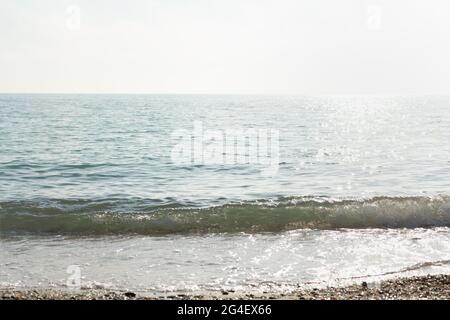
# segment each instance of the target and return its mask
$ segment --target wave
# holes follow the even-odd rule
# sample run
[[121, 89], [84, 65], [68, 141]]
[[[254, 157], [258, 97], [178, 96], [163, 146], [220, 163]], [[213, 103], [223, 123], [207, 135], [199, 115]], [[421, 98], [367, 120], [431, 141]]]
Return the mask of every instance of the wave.
[[0, 232], [5, 233], [36, 233], [94, 235], [134, 234], [158, 236], [172, 234], [238, 233], [279, 232], [300, 229], [319, 229], [324, 230], [378, 228], [424, 228], [450, 226], [450, 196], [437, 196], [435, 197], [378, 197], [362, 200], [349, 199], [341, 200], [317, 197], [295, 197], [237, 203], [231, 203], [213, 207], [197, 208], [179, 203], [149, 203], [140, 199], [80, 200], [45, 200], [0, 202]]

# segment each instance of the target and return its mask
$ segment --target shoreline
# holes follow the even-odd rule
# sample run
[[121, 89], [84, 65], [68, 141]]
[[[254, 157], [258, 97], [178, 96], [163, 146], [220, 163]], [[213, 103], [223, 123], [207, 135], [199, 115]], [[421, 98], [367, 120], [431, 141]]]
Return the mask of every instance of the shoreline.
[[0, 300], [242, 300], [266, 300], [270, 299], [293, 300], [399, 300], [405, 299], [420, 300], [450, 300], [450, 274], [437, 275], [419, 276], [404, 278], [400, 278], [370, 283], [364, 282], [342, 287], [332, 287], [321, 289], [309, 289], [286, 293], [256, 293], [225, 291], [220, 292], [184, 293], [175, 293], [162, 296], [147, 294], [109, 290], [88, 289], [74, 292], [64, 290], [46, 289], [15, 290], [11, 289], [0, 289]]

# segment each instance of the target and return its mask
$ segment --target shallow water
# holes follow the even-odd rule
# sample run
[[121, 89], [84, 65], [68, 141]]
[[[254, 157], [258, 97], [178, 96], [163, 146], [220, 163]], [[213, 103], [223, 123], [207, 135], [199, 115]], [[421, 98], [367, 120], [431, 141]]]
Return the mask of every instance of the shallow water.
[[[226, 287], [261, 288], [270, 284], [285, 288], [308, 283], [326, 283], [359, 276], [376, 275], [393, 275], [404, 272], [449, 272], [450, 180], [450, 97], [336, 97], [152, 95], [0, 95], [0, 178], [1, 286], [65, 286], [67, 266], [80, 265], [85, 287], [94, 284], [133, 289], [181, 290]], [[224, 161], [230, 150], [223, 149], [223, 162], [194, 161], [180, 164], [173, 160], [173, 150], [181, 140], [176, 131], [192, 132], [199, 122], [206, 131], [214, 130], [224, 134], [230, 129], [276, 130], [280, 136], [269, 163], [276, 170], [266, 174], [267, 162]], [[235, 149], [236, 154], [250, 160], [251, 150], [244, 145]]]
[[340, 285], [357, 281], [372, 281], [398, 276], [440, 273], [448, 273], [450, 266], [450, 228], [435, 228], [431, 229], [402, 229], [384, 230], [376, 229], [328, 231], [324, 230], [301, 230], [272, 234], [253, 234], [153, 237], [131, 236], [119, 237], [115, 236], [79, 238], [67, 237], [38, 237], [18, 236], [2, 241], [0, 286], [12, 286], [17, 288], [42, 287], [64, 288], [72, 270], [67, 268], [75, 265], [79, 267], [81, 278], [81, 288], [107, 288], [136, 291], [161, 295], [175, 291], [195, 291], [239, 290], [247, 292], [280, 291], [290, 291], [302, 287], [321, 287], [329, 285]]

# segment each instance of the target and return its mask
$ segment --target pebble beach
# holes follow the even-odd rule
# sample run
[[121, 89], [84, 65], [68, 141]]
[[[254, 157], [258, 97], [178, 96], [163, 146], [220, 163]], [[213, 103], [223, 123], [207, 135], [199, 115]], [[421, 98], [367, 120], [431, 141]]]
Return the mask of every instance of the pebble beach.
[[4, 289], [0, 291], [0, 300], [163, 300], [237, 300], [241, 299], [264, 300], [272, 299], [291, 300], [410, 300], [450, 300], [450, 275], [429, 275], [420, 277], [400, 278], [374, 283], [363, 282], [345, 287], [333, 287], [322, 289], [308, 289], [284, 294], [280, 293], [267, 293], [257, 294], [241, 292], [230, 292], [226, 291], [205, 293], [190, 293], [162, 296], [141, 293], [106, 290], [85, 290], [73, 292], [54, 290], [30, 290], [20, 291]]

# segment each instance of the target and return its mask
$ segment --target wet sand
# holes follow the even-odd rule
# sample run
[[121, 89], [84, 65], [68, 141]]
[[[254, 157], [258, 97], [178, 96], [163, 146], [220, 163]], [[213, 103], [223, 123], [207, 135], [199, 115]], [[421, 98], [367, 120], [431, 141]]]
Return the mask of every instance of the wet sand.
[[0, 300], [25, 300], [29, 299], [36, 300], [133, 300], [137, 299], [142, 300], [169, 299], [177, 300], [180, 299], [196, 300], [215, 299], [220, 300], [237, 299], [264, 299], [307, 300], [363, 300], [367, 299], [382, 300], [407, 299], [433, 299], [446, 300], [450, 299], [450, 275], [432, 275], [420, 277], [400, 278], [374, 283], [368, 283], [364, 282], [345, 287], [335, 287], [323, 289], [314, 289], [302, 290], [290, 293], [263, 293], [259, 294], [240, 292], [224, 292], [190, 293], [162, 296], [157, 296], [150, 294], [139, 294], [132, 292], [126, 292], [107, 290], [83, 290], [75, 292], [52, 290], [33, 290], [19, 291], [4, 289], [0, 289]]

